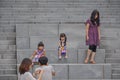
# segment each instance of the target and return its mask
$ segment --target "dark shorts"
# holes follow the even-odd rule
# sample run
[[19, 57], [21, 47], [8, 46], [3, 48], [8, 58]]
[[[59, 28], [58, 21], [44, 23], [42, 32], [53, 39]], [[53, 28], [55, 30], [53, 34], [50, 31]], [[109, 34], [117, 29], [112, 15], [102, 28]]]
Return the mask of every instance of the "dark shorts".
[[93, 52], [96, 52], [97, 46], [95, 45], [89, 45], [89, 49]]

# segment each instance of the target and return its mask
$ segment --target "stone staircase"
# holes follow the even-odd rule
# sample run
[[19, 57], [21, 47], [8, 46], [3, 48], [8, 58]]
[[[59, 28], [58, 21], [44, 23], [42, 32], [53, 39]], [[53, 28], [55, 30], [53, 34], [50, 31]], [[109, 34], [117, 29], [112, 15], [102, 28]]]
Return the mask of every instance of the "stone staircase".
[[17, 80], [17, 75], [16, 66], [17, 68], [16, 61], [16, 46], [14, 45], [16, 45], [15, 41], [16, 43], [15, 39], [16, 41], [15, 36], [16, 38], [15, 31], [15, 26], [0, 25], [0, 80], [14, 80], [12, 79]]
[[118, 52], [114, 52], [116, 53], [110, 53], [106, 54], [106, 63], [111, 63], [112, 65], [112, 78], [115, 79], [120, 79], [120, 64], [119, 66], [120, 60], [120, 56]]
[[[55, 80], [59, 80], [64, 79], [62, 80], [85, 79], [120, 79], [120, 55], [119, 57], [120, 51], [120, 8], [120, 1], [118, 0], [0, 0], [0, 80], [17, 80], [16, 61], [18, 65], [24, 57], [29, 57], [36, 48], [37, 45], [39, 41], [43, 41], [45, 43], [45, 47], [47, 51], [47, 56], [49, 59], [49, 63], [53, 65], [54, 66], [57, 73], [56, 77], [54, 77]], [[85, 58], [85, 53], [87, 48], [85, 45], [85, 24], [84, 26], [85, 21], [89, 18], [91, 13], [93, 9], [97, 9], [100, 11], [101, 19], [101, 38], [102, 36], [100, 48], [99, 46], [96, 56], [96, 62], [99, 63], [94, 65], [88, 64], [83, 64], [84, 56]], [[58, 61], [57, 54], [59, 35], [59, 34], [63, 32], [66, 33], [68, 38], [68, 48], [69, 56], [68, 60], [66, 60]], [[15, 45], [17, 45], [17, 61], [16, 58], [16, 54]], [[73, 70], [78, 72], [74, 72], [74, 73], [73, 77], [72, 75]], [[89, 71], [92, 73], [91, 75], [87, 71]], [[92, 66], [93, 68], [94, 66], [95, 70], [93, 70]], [[85, 68], [88, 68], [86, 72]], [[75, 70], [73, 66], [77, 67], [75, 68]], [[63, 74], [64, 72], [65, 70], [65, 75]], [[84, 76], [81, 74], [84, 73]], [[93, 76], [95, 75], [94, 74], [99, 74], [97, 75]], [[112, 63], [112, 68], [111, 66]]]

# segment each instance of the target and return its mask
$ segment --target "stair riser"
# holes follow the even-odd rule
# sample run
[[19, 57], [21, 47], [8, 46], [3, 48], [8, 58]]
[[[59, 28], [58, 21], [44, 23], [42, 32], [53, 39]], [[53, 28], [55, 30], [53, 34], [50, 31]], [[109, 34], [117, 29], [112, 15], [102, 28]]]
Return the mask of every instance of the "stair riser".
[[[0, 45], [0, 51], [2, 50], [11, 50], [11, 51], [14, 51], [16, 49], [16, 46], [15, 45]], [[1, 52], [0, 53], [1, 53]]]
[[119, 80], [120, 79], [120, 75], [112, 75], [112, 79], [118, 79]]
[[112, 70], [112, 73], [115, 74], [120, 74], [120, 70], [119, 69], [117, 70]]
[[0, 76], [0, 79], [3, 80], [18, 80], [17, 76], [15, 74], [14, 76], [10, 75], [8, 76]]
[[106, 54], [106, 58], [120, 58], [120, 54], [114, 53], [116, 54], [112, 53], [114, 54]]
[[0, 59], [16, 59], [16, 55], [3, 54], [2, 56], [0, 53]]
[[112, 58], [114, 59], [106, 59], [106, 63], [118, 63], [119, 64], [120, 63], [120, 59], [116, 59]]
[[15, 40], [15, 37], [0, 37], [0, 40]]
[[0, 40], [0, 45], [14, 45], [15, 44], [15, 40], [7, 40], [3, 41], [5, 40]]
[[1, 64], [0, 67], [0, 69], [16, 69], [17, 67], [17, 66], [12, 64], [8, 65], [9, 64], [4, 65], [6, 64]]
[[[0, 54], [14, 54], [15, 56], [16, 52], [14, 49], [13, 51], [11, 50], [7, 51], [0, 50]], [[6, 50], [8, 48], [4, 49]]]
[[0, 62], [0, 64], [16, 64], [16, 60], [9, 60], [1, 59]]
[[16, 70], [0, 70], [0, 75], [7, 75], [10, 74], [8, 75], [13, 75], [17, 74]]

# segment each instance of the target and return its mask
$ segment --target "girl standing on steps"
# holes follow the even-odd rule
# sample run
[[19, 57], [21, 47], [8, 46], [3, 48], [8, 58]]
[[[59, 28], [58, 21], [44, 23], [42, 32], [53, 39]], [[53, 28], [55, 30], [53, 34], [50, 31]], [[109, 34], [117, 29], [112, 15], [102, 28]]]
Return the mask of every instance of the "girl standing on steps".
[[43, 56], [46, 56], [46, 51], [45, 51], [43, 42], [40, 42], [38, 45], [37, 51], [36, 49], [30, 59], [34, 62], [38, 62], [39, 58]]
[[65, 57], [66, 58], [68, 58], [67, 53], [67, 48], [66, 50], [67, 46], [66, 48], [67, 42], [67, 38], [65, 33], [61, 33], [60, 36], [60, 40], [59, 44], [58, 53], [59, 59], [61, 59], [63, 54]]
[[[88, 49], [86, 58], [84, 62], [87, 63], [88, 63], [89, 59], [90, 58], [90, 63], [95, 64], [96, 63], [94, 59], [96, 52], [97, 46], [99, 46], [100, 38], [100, 20], [99, 11], [98, 10], [94, 10], [91, 15], [90, 20], [89, 18], [86, 22], [86, 45], [89, 45], [89, 49]], [[91, 56], [91, 59], [90, 57]]]

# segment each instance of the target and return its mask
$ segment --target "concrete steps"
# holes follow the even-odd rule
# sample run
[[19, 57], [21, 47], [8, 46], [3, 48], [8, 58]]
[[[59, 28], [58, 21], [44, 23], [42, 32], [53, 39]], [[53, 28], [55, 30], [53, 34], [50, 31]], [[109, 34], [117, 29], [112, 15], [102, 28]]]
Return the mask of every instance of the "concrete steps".
[[[8, 24], [9, 23], [13, 24], [14, 23], [20, 24], [25, 23], [61, 23], [59, 22], [64, 23], [85, 23], [85, 22], [87, 18], [87, 16], [85, 17], [63, 17], [57, 18], [43, 17], [36, 16], [36, 18], [32, 17], [26, 17], [28, 18], [22, 17], [24, 18], [21, 17], [15, 20], [15, 19], [10, 20], [8, 19], [2, 19], [1, 18], [0, 23]], [[111, 18], [113, 19], [107, 18], [102, 18], [104, 19], [100, 18], [102, 19], [101, 23], [107, 23], [108, 24], [109, 23], [120, 24], [119, 18]]]
[[[3, 28], [6, 26], [2, 26], [1, 28], [0, 26], [0, 41], [3, 42], [1, 41], [12, 42], [12, 40], [14, 45], [15, 43], [14, 44], [15, 40], [14, 42], [16, 36], [15, 32], [15, 28], [13, 27], [7, 28]], [[11, 28], [12, 28], [12, 29], [11, 30]], [[14, 28], [14, 29], [13, 30], [13, 28]], [[12, 43], [11, 42], [11, 44], [12, 44]]]
[[[114, 79], [120, 79], [119, 70], [120, 67], [119, 62], [119, 52], [120, 44], [119, 39], [120, 41], [120, 34], [119, 30], [120, 20], [119, 21], [120, 15], [120, 1], [118, 0], [34, 0], [4, 0], [0, 1], [0, 79], [3, 80], [17, 80], [17, 76], [15, 71], [16, 69], [16, 63], [20, 63], [23, 58], [22, 56], [27, 57], [29, 57], [33, 52], [36, 48], [39, 41], [44, 41], [47, 54], [50, 63], [60, 63], [58, 64], [53, 64], [57, 73], [57, 76], [53, 78], [55, 79], [53, 80], [74, 80], [83, 79], [87, 80], [87, 78], [92, 79], [100, 79], [104, 80], [105, 79], [110, 79], [111, 77]], [[82, 64], [84, 59], [86, 50], [84, 50], [88, 48], [85, 45], [85, 37], [84, 39], [85, 31], [85, 27], [84, 22], [89, 18], [90, 14], [93, 9], [97, 9], [100, 11], [101, 17], [101, 28], [102, 36], [100, 49], [98, 49], [96, 56], [96, 62], [100, 64], [93, 65], [89, 64]], [[62, 59], [62, 60], [58, 62], [57, 51], [58, 44], [57, 44], [59, 39], [58, 36], [61, 32], [65, 32], [67, 34], [68, 40], [69, 59], [68, 60]], [[105, 62], [108, 63], [112, 64], [112, 68], [111, 68], [109, 64], [104, 64]], [[116, 54], [107, 54], [112, 52], [116, 52]], [[110, 71], [111, 71], [110, 69], [112, 69], [112, 73], [112, 75]], [[105, 54], [107, 51], [108, 49], [108, 53], [106, 54]], [[17, 60], [16, 58], [17, 55]], [[85, 73], [84, 75], [82, 74]]]
[[120, 74], [120, 68], [112, 68], [112, 73], [115, 74]]
[[0, 50], [6, 50], [4, 49], [14, 50], [15, 52], [16, 46], [17, 45], [0, 45]]
[[120, 54], [118, 53], [108, 53], [107, 55], [106, 53], [106, 58], [120, 58]]
[[0, 75], [0, 79], [3, 80], [17, 80], [17, 75], [13, 75], [9, 74], [10, 75]]
[[16, 64], [16, 59], [0, 59], [0, 64]]
[[3, 59], [15, 59], [16, 57], [16, 55], [14, 54], [0, 54], [0, 58]]
[[14, 32], [0, 32], [0, 36], [3, 37], [3, 36], [6, 37], [15, 37], [16, 35], [16, 33]]
[[[71, 49], [68, 49], [68, 56], [69, 58], [68, 59], [64, 59], [64, 58], [61, 60], [58, 59], [58, 50], [56, 49], [48, 49], [50, 50], [46, 49], [46, 56], [48, 57], [49, 61], [49, 63], [56, 63], [63, 64], [67, 63], [65, 64], [72, 63], [84, 63], [84, 59], [86, 54], [86, 50], [85, 49], [81, 49], [77, 50], [72, 48], [73, 49], [69, 48]], [[34, 51], [34, 49], [18, 49], [17, 52], [17, 63], [21, 64], [19, 63], [21, 62], [23, 58], [28, 57], [30, 57]], [[105, 50], [103, 49], [98, 49], [97, 53], [99, 54], [96, 54], [96, 58], [95, 58], [97, 63], [104, 63], [105, 61]]]
[[120, 68], [119, 61], [120, 63], [119, 59], [120, 59], [119, 53], [111, 53], [113, 54], [110, 53], [106, 55], [106, 63], [111, 63], [112, 65], [112, 79], [119, 79], [120, 77], [119, 78], [120, 74]]
[[0, 45], [10, 45], [15, 44], [15, 40], [0, 40]]
[[[91, 64], [49, 64], [53, 66], [56, 72], [56, 76], [52, 78], [54, 79], [52, 80], [74, 80], [72, 79], [77, 80], [102, 80], [100, 79], [104, 80], [107, 79], [111, 79], [111, 65], [109, 64], [93, 64], [95, 65]], [[34, 72], [35, 69], [39, 67], [39, 65], [34, 65], [32, 71], [31, 69], [31, 73]], [[19, 64], [18, 67], [19, 69]], [[18, 75], [20, 76], [19, 73]]]
[[[109, 64], [93, 64], [95, 65], [91, 64], [50, 64], [53, 65], [54, 68], [56, 72], [56, 76], [52, 78], [56, 79], [55, 80], [59, 79], [63, 80], [61, 79], [65, 80], [63, 79], [69, 80], [67, 79], [71, 80], [84, 79], [82, 80], [86, 79], [84, 80], [89, 79], [97, 79], [95, 80], [100, 79], [111, 79], [111, 72], [108, 71], [111, 71], [111, 65]], [[34, 66], [33, 71], [36, 67], [40, 67], [38, 66]], [[103, 71], [104, 68], [104, 73]]]
[[6, 75], [11, 74], [12, 75], [17, 74], [17, 73], [16, 69], [0, 69], [0, 75]]
[[[68, 38], [68, 48], [80, 48], [84, 49], [87, 48], [85, 44], [85, 24], [70, 24], [66, 23], [68, 24], [18, 24], [16, 29], [17, 33], [16, 32], [17, 39], [16, 37], [17, 41], [17, 48], [20, 49], [27, 49], [32, 48], [30, 49], [36, 48], [36, 44], [37, 45], [39, 41], [43, 41], [45, 44], [46, 45], [51, 43], [55, 45], [49, 45], [44, 48], [50, 49], [48, 48], [54, 49], [59, 46], [58, 45], [58, 43], [57, 45], [59, 39], [58, 36], [60, 33], [65, 32]], [[101, 43], [100, 48], [105, 49], [111, 49], [109, 50], [113, 49], [115, 50], [120, 48], [119, 36], [120, 32], [118, 31], [120, 30], [119, 27], [118, 29], [119, 25], [115, 28], [111, 27], [114, 25], [104, 25], [100, 27], [106, 26], [103, 28], [101, 28]], [[21, 30], [26, 30], [25, 32], [21, 33]], [[114, 43], [116, 45], [110, 44], [114, 42]], [[107, 26], [112, 26], [108, 28]], [[26, 26], [28, 27], [25, 27]], [[50, 29], [52, 30], [49, 30]], [[27, 43], [29, 44], [26, 44]], [[57, 44], [54, 44], [55, 43]]]
[[[37, 22], [42, 22], [45, 20], [50, 20], [48, 19], [55, 21], [53, 20], [58, 20], [55, 22], [60, 21], [58, 22], [62, 21], [60, 22], [67, 21], [71, 21], [75, 20], [76, 23], [77, 21], [80, 22], [85, 22], [85, 19], [87, 19], [88, 15], [84, 16], [81, 16], [78, 14], [79, 15], [69, 14], [67, 16], [63, 14], [61, 15], [56, 15], [52, 14], [46, 15], [33, 15], [35, 14], [31, 15], [26, 15], [22, 14], [24, 15], [20, 15], [13, 18], [4, 18], [4, 17], [0, 19], [1, 22], [7, 22], [11, 21], [12, 22], [13, 21], [18, 22], [22, 22], [22, 20], [26, 22], [30, 22], [29, 21], [33, 22], [33, 20]], [[102, 23], [104, 22], [105, 23], [106, 22], [107, 23], [112, 21], [112, 23], [115, 23], [115, 20], [117, 24], [118, 23], [120, 22], [116, 20], [120, 19], [119, 18], [119, 16], [117, 16], [109, 17], [112, 15], [108, 16], [105, 17], [103, 16], [101, 17]], [[106, 21], [104, 20], [108, 20], [111, 19], [110, 21]], [[42, 20], [43, 18], [43, 21]]]
[[[3, 17], [4, 13], [2, 14], [0, 14], [0, 22], [1, 20], [0, 25], [0, 80], [17, 80], [17, 70], [16, 70], [17, 68], [16, 63], [17, 65], [16, 60], [16, 33], [15, 24], [10, 24], [12, 16], [6, 16], [3, 18], [7, 17], [9, 19], [5, 21], [8, 23], [6, 24], [2, 23]], [[8, 7], [5, 7], [4, 2], [3, 4], [1, 0], [0, 2], [0, 6], [1, 4], [0, 8], [3, 7], [4, 7], [4, 9]], [[13, 2], [8, 3], [5, 5], [7, 5], [11, 4], [11, 6]]]
[[120, 74], [112, 74], [112, 79], [120, 79]]
[[106, 58], [106, 63], [120, 63], [120, 58]]
[[[15, 55], [16, 54], [16, 50], [15, 49], [13, 50], [8, 49], [10, 50], [1, 49], [3, 50], [0, 50], [0, 54], [11, 54]], [[6, 49], [7, 49], [7, 48], [6, 47]]]
[[0, 69], [4, 69], [2, 70], [8, 69], [12, 69], [10, 70], [15, 69], [17, 68], [17, 65], [15, 64], [0, 64]]
[[4, 37], [0, 37], [0, 40], [15, 40], [17, 38], [13, 36], [14, 37], [10, 37], [2, 36]]

